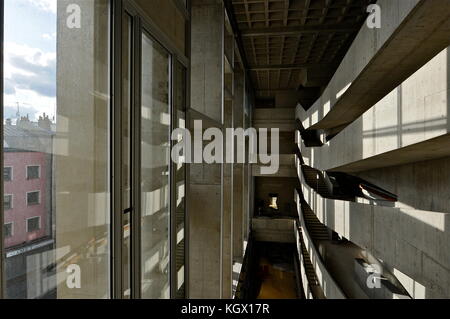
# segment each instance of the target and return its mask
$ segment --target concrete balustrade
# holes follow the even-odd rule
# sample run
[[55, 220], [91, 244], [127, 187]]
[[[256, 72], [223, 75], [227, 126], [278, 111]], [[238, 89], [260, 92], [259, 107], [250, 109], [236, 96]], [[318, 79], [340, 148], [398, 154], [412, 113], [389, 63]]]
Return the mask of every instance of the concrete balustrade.
[[450, 251], [447, 246], [450, 239], [450, 214], [446, 213], [380, 206], [323, 198], [307, 185], [298, 167], [299, 177], [304, 198], [321, 222], [342, 236], [368, 251], [381, 260], [389, 267], [413, 298], [450, 298], [450, 269], [448, 268], [450, 260]]
[[[450, 89], [449, 73], [450, 59], [449, 50], [445, 49], [409, 78], [325, 145], [321, 147], [307, 148], [303, 146], [301, 150], [311, 160], [309, 165], [322, 170], [336, 169], [342, 171], [351, 172], [402, 164], [418, 161], [450, 156], [450, 138], [450, 122], [448, 118]], [[297, 106], [297, 118], [307, 122], [313, 119], [312, 115], [305, 119], [306, 115], [301, 106]]]
[[295, 220], [292, 218], [278, 218], [258, 217], [252, 219], [252, 228], [254, 240], [263, 242], [295, 243]]

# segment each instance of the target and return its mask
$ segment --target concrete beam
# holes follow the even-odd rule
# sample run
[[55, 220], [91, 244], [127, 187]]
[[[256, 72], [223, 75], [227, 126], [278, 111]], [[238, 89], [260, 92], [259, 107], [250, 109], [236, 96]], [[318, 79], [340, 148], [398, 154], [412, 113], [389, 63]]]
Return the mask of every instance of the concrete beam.
[[328, 68], [338, 65], [335, 63], [304, 63], [302, 64], [276, 64], [256, 65], [250, 66], [249, 70], [254, 71], [261, 71], [280, 70], [296, 70], [303, 69], [309, 67], [323, 67]]
[[242, 37], [275, 36], [295, 36], [303, 34], [330, 33], [350, 33], [357, 32], [360, 28], [357, 26], [333, 25], [318, 25], [312, 26], [304, 25], [306, 26], [282, 27], [260, 28], [254, 28], [242, 30], [241, 33]]

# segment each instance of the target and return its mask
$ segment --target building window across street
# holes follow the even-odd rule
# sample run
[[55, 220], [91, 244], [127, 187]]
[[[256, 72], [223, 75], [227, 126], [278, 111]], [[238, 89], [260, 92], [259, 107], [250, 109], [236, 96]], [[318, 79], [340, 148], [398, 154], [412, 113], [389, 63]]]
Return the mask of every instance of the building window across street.
[[28, 219], [27, 220], [27, 231], [28, 233], [33, 232], [41, 229], [40, 221], [40, 217], [33, 217]]
[[40, 166], [27, 166], [27, 178], [28, 180], [35, 179], [39, 179], [40, 177]]
[[4, 180], [5, 182], [12, 181], [12, 167], [4, 167]]
[[11, 210], [13, 207], [13, 199], [12, 201], [13, 196], [11, 195], [4, 195], [4, 208], [5, 212], [7, 210]]
[[28, 206], [33, 205], [38, 205], [40, 202], [40, 192], [38, 191], [34, 191], [36, 192], [31, 192], [27, 193], [27, 204]]
[[4, 225], [4, 234], [5, 238], [8, 238], [13, 236], [13, 223], [7, 223], [5, 224]]

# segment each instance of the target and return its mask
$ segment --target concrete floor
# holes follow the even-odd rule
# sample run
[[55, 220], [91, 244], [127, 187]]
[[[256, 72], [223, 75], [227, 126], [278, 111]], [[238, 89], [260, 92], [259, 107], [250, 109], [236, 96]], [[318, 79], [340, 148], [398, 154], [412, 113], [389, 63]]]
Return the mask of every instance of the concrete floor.
[[257, 299], [297, 299], [295, 280], [295, 276], [294, 272], [283, 265], [272, 265], [268, 260], [264, 259], [260, 262], [260, 266], [263, 270], [264, 276], [261, 285], [260, 291]]
[[270, 243], [264, 244], [263, 248], [258, 250], [259, 252], [259, 256], [258, 277], [260, 281], [260, 287], [257, 295], [257, 299], [298, 299], [295, 273], [293, 261], [293, 252], [289, 247], [290, 245]]

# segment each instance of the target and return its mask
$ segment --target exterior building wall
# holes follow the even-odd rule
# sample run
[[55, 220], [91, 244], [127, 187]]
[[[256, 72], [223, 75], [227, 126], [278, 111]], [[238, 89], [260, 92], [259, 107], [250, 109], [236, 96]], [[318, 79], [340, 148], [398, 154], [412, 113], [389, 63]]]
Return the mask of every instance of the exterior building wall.
[[[48, 224], [48, 220], [51, 215], [51, 208], [47, 204], [48, 189], [51, 178], [51, 172], [47, 172], [47, 157], [45, 153], [29, 152], [5, 152], [4, 159], [4, 165], [7, 167], [12, 167], [13, 175], [13, 179], [9, 182], [5, 182], [4, 190], [5, 194], [13, 195], [12, 209], [5, 211], [5, 217], [4, 222], [5, 224], [13, 222], [13, 236], [5, 239], [5, 248], [9, 248], [16, 245], [36, 240], [49, 235], [51, 231]], [[40, 217], [40, 230], [33, 232], [27, 232], [27, 219], [32, 217]], [[35, 165], [40, 166], [40, 175], [39, 179], [27, 180], [27, 166]], [[27, 192], [32, 192], [35, 191], [40, 191], [40, 200], [38, 205], [27, 206]]]

